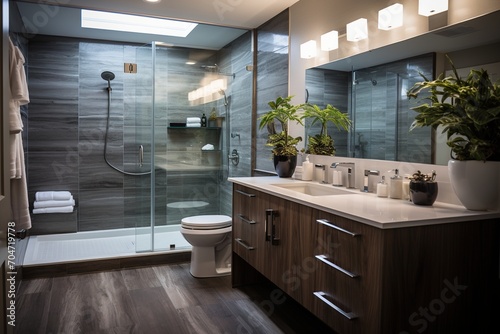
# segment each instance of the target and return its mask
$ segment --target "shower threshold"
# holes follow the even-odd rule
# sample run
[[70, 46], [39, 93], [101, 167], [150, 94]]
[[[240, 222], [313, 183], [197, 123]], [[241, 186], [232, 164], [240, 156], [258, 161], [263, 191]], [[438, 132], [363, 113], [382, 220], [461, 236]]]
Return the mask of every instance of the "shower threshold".
[[58, 234], [30, 236], [23, 263], [23, 267], [81, 262], [92, 260], [107, 260], [155, 255], [159, 255], [163, 253], [186, 252], [191, 251], [191, 246], [180, 233], [180, 225], [171, 225], [155, 227], [154, 240], [155, 250], [151, 252], [151, 228], [130, 228]]

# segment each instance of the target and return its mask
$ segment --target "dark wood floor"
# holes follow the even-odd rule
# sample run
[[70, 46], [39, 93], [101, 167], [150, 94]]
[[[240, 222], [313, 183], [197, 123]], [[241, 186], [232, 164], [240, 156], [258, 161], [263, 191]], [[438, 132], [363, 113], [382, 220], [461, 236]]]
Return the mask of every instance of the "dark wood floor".
[[24, 280], [20, 287], [17, 300], [16, 333], [66, 333], [70, 334], [83, 333], [103, 334], [108, 333], [166, 333], [170, 334], [185, 333], [267, 333], [331, 333], [325, 326], [305, 310], [288, 298], [286, 302], [280, 305], [271, 304], [271, 292], [275, 289], [272, 285], [264, 284], [236, 289], [231, 287], [231, 276], [215, 278], [197, 279], [189, 274], [189, 263], [183, 263], [67, 276]]

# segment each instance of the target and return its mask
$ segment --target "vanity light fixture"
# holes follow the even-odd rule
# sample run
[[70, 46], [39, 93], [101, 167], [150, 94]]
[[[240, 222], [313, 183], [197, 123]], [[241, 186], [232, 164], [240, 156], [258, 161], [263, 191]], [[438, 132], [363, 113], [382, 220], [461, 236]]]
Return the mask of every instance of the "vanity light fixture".
[[316, 41], [314, 40], [310, 40], [300, 45], [300, 54], [301, 58], [306, 59], [314, 58], [315, 57], [317, 52], [316, 47]]
[[115, 13], [81, 9], [81, 28], [87, 28], [120, 31], [151, 34], [167, 36], [186, 37], [197, 25], [196, 23], [179, 21], [141, 16]]
[[329, 32], [322, 35], [321, 36], [321, 50], [324, 51], [329, 51], [333, 50], [338, 49], [338, 31], [333, 30]]
[[350, 41], [354, 42], [368, 38], [368, 34], [367, 19], [363, 18], [354, 21], [346, 25], [347, 35], [347, 40]]
[[437, 14], [448, 10], [448, 0], [419, 0], [418, 10], [418, 14], [424, 16], [429, 16]]
[[378, 16], [378, 28], [382, 30], [388, 30], [393, 29], [399, 27], [403, 25], [403, 4], [396, 3], [379, 11]]

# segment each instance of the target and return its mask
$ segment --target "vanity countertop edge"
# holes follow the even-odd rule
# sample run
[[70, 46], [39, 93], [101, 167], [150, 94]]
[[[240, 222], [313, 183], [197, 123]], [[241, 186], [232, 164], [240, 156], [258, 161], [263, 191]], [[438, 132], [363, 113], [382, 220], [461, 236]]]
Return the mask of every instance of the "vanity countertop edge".
[[[452, 223], [500, 218], [500, 211], [471, 211], [462, 206], [436, 202], [431, 206], [414, 205], [411, 201], [377, 197], [375, 193], [364, 193], [357, 189], [341, 189], [352, 193], [343, 195], [312, 196], [284, 188], [278, 186], [291, 183], [304, 184], [308, 183], [319, 185], [318, 181], [304, 181], [287, 178], [280, 178], [276, 176], [264, 176], [260, 177], [229, 177], [228, 181], [301, 204], [305, 205], [382, 229], [386, 229]], [[329, 187], [334, 187], [326, 184], [320, 186]]]

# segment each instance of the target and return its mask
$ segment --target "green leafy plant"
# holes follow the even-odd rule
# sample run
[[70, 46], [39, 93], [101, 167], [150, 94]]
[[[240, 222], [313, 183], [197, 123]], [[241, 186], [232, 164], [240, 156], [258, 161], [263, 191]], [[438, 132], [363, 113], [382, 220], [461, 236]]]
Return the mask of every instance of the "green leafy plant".
[[435, 129], [439, 126], [443, 126], [443, 131], [447, 136], [447, 145], [451, 148], [453, 160], [466, 160], [500, 161], [500, 86], [492, 82], [488, 72], [483, 69], [470, 71], [467, 77], [460, 78], [455, 67], [450, 58], [449, 59], [454, 74], [445, 78], [443, 73], [435, 80], [430, 80], [422, 75], [425, 81], [416, 83], [407, 93], [409, 98], [417, 98], [420, 93], [429, 91], [430, 96], [425, 98], [431, 102], [412, 108], [418, 113], [410, 129], [418, 127], [429, 126]]
[[435, 182], [436, 174], [436, 173], [434, 170], [430, 173], [432, 174], [425, 174], [420, 172], [422, 171], [418, 170], [414, 173], [413, 174], [409, 179], [414, 182]]
[[338, 109], [329, 104], [323, 109], [316, 105], [311, 105], [309, 104], [304, 106], [305, 111], [303, 117], [304, 118], [312, 118], [311, 126], [317, 123], [321, 123], [321, 129], [320, 133], [313, 136], [309, 136], [307, 150], [306, 148], [306, 153], [310, 154], [334, 156], [336, 151], [334, 145], [334, 141], [328, 133], [328, 123], [332, 123], [340, 130], [344, 130], [349, 131], [351, 125], [351, 121], [346, 113], [342, 112]]
[[[274, 101], [267, 102], [271, 110], [260, 117], [259, 130], [267, 126], [269, 136], [266, 145], [267, 146], [273, 147], [272, 152], [274, 156], [294, 156], [298, 154], [298, 150], [296, 146], [302, 139], [302, 137], [293, 137], [289, 135], [288, 128], [288, 121], [294, 121], [302, 125], [302, 119], [298, 112], [302, 107], [302, 105], [295, 105], [291, 104], [292, 95], [287, 97], [279, 97]], [[276, 129], [276, 121], [280, 124], [281, 128], [279, 132]]]

